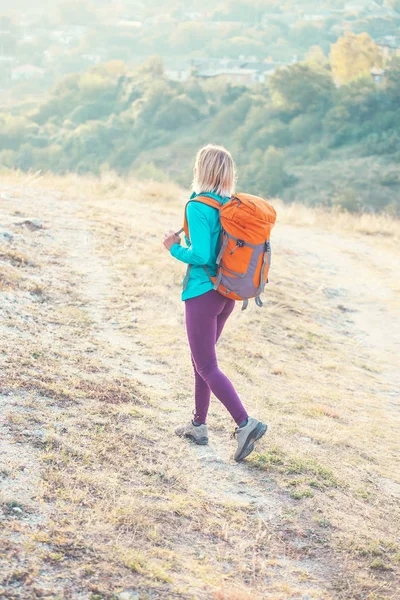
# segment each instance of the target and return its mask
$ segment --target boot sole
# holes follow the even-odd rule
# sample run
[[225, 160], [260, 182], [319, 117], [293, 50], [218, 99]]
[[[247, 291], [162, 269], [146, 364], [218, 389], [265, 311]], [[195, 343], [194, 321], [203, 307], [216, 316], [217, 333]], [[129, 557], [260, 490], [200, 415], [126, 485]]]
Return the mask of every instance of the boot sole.
[[187, 434], [184, 436], [188, 439], [189, 439], [198, 445], [208, 445], [208, 438], [204, 437], [200, 438], [196, 438], [193, 436], [189, 434]]
[[266, 424], [262, 423], [258, 423], [256, 427], [249, 435], [239, 455], [235, 459], [236, 462], [240, 462], [243, 460], [253, 452], [255, 442], [262, 438], [265, 434], [268, 428]]

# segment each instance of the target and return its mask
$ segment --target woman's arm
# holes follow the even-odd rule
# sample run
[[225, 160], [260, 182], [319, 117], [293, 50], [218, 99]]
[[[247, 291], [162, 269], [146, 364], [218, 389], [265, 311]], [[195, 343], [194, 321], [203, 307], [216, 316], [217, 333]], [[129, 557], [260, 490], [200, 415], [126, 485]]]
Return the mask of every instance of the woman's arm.
[[211, 256], [211, 232], [210, 225], [200, 203], [190, 202], [187, 207], [187, 217], [189, 229], [189, 235], [191, 244], [189, 248], [185, 248], [175, 243], [170, 250], [171, 255], [182, 262], [192, 265], [207, 265]]

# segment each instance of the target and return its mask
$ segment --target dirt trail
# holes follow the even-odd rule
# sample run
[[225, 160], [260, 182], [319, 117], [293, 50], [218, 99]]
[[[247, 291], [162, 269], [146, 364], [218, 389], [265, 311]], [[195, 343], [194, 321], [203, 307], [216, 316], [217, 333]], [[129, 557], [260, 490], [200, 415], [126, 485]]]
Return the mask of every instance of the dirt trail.
[[275, 240], [279, 248], [288, 248], [296, 253], [296, 259], [317, 274], [316, 278], [321, 282], [321, 290], [331, 305], [339, 304], [343, 306], [343, 311], [350, 313], [348, 321], [349, 331], [355, 342], [366, 346], [378, 356], [399, 389], [400, 387], [400, 373], [396, 365], [396, 355], [400, 350], [400, 315], [398, 305], [395, 309], [396, 292], [393, 288], [397, 279], [398, 264], [394, 261], [394, 257], [370, 243], [352, 238], [342, 237], [335, 233], [310, 228], [304, 229], [286, 225], [277, 228]]
[[382, 371], [382, 385], [385, 389], [386, 400], [390, 400], [388, 410], [399, 411], [400, 405], [392, 402], [390, 398], [399, 398], [400, 390], [400, 371], [398, 367], [398, 358], [400, 351], [400, 311], [398, 301], [398, 292], [395, 288], [398, 275], [398, 265], [393, 256], [371, 243], [316, 229], [292, 227], [287, 225], [277, 228], [275, 240], [279, 249], [289, 249], [295, 253], [299, 266], [303, 263], [320, 285], [319, 296], [324, 295], [324, 300], [327, 306], [335, 307], [339, 305], [346, 318], [329, 325], [340, 330], [345, 326], [346, 335], [352, 338], [355, 346], [360, 345], [369, 350]]
[[[171, 410], [171, 399], [162, 400], [162, 396], [170, 388], [168, 371], [161, 374], [151, 374], [151, 370], [154, 366], [154, 358], [145, 355], [139, 346], [135, 346], [131, 336], [126, 336], [118, 327], [118, 313], [111, 319], [105, 317], [105, 308], [113, 287], [113, 278], [111, 269], [105, 257], [98, 254], [93, 235], [82, 220], [76, 220], [72, 217], [68, 224], [68, 230], [75, 232], [63, 241], [69, 257], [68, 263], [81, 277], [81, 294], [85, 301], [85, 306], [93, 322], [95, 335], [103, 345], [111, 346], [117, 353], [117, 357], [112, 363], [112, 368], [115, 374], [133, 374], [138, 381], [160, 393], [159, 406], [167, 411], [165, 418], [169, 419], [172, 432], [177, 423], [185, 423], [188, 417], [188, 408], [185, 402]], [[188, 455], [186, 468], [192, 469], [194, 460], [199, 486], [206, 498], [235, 506], [252, 506], [255, 511], [255, 521], [271, 527], [279, 521], [285, 511], [290, 508], [290, 502], [283, 497], [279, 489], [273, 481], [267, 477], [251, 472], [245, 464], [236, 464], [232, 459], [233, 440], [229, 440], [227, 433], [213, 432], [211, 444], [206, 447], [197, 447], [191, 444], [187, 448]], [[312, 591], [320, 593], [320, 588], [327, 576], [338, 576], [326, 565], [322, 565], [311, 558], [300, 560], [292, 558], [287, 554], [286, 543], [284, 542], [278, 546], [275, 560], [276, 580], [292, 584], [304, 590], [304, 599], [313, 600]], [[60, 226], [60, 234], [66, 223], [63, 216]], [[300, 571], [304, 581], [292, 574]], [[273, 593], [270, 597], [266, 591], [265, 600], [275, 598]], [[53, 226], [58, 228], [53, 216]], [[257, 532], [253, 533], [257, 540]]]
[[[280, 226], [275, 233], [275, 252], [289, 251], [302, 270], [312, 270], [320, 285], [314, 300], [329, 306], [343, 306], [337, 320], [328, 319], [322, 323], [328, 330], [336, 330], [353, 339], [355, 348], [360, 344], [367, 347], [381, 367], [382, 389], [376, 388], [382, 396], [388, 418], [399, 419], [399, 372], [396, 366], [400, 337], [400, 321], [393, 302], [395, 293], [388, 282], [392, 274], [390, 265], [384, 263], [385, 256], [376, 255], [372, 247], [362, 242], [349, 242], [347, 238], [315, 229]], [[64, 277], [70, 272], [91, 322], [91, 334], [98, 344], [98, 353], [106, 355], [110, 371], [116, 375], [132, 375], [145, 386], [160, 392], [160, 407], [168, 408], [164, 399], [170, 386], [169, 371], [155, 370], [152, 358], [131, 333], [127, 335], [120, 326], [118, 312], [113, 310], [112, 299], [115, 295], [115, 283], [109, 257], [99, 252], [93, 224], [86, 220], [80, 202], [62, 202], [62, 211], [57, 210], [57, 200], [52, 193], [33, 193], [26, 210], [35, 206], [36, 213], [50, 224], [50, 234], [64, 250], [65, 258], [61, 271], [54, 267], [53, 278]], [[242, 464], [237, 466], [231, 459], [233, 444], [228, 441], [228, 432], [214, 431], [211, 446], [204, 448], [187, 445], [187, 469], [196, 469], [199, 488], [207, 498], [230, 503], [234, 506], [249, 505], [254, 506], [253, 527], [263, 523], [273, 530], [286, 510], [290, 510], [291, 502], [268, 476]], [[275, 566], [269, 577], [297, 587], [300, 595], [290, 597], [308, 600], [333, 598], [327, 590], [327, 583], [332, 584], [340, 575], [340, 567], [327, 560], [323, 562], [316, 556], [296, 558], [294, 549], [301, 547], [301, 538], [289, 541], [283, 540], [275, 549]], [[20, 498], [22, 504], [28, 504], [34, 496], [34, 488], [39, 485], [38, 476], [37, 450], [29, 444], [28, 433], [26, 443], [16, 444], [5, 423], [0, 423], [3, 429], [2, 459], [6, 456], [8, 461], [23, 461], [25, 474], [9, 481], [7, 493]], [[182, 401], [164, 415], [172, 429], [176, 423], [187, 419], [187, 403]], [[13, 409], [14, 395], [1, 399], [3, 412]], [[44, 508], [36, 508], [38, 522], [49, 517]], [[266, 590], [264, 598], [274, 600], [275, 596]], [[71, 597], [90, 598], [83, 593]], [[34, 529], [37, 523], [33, 520], [29, 527]]]

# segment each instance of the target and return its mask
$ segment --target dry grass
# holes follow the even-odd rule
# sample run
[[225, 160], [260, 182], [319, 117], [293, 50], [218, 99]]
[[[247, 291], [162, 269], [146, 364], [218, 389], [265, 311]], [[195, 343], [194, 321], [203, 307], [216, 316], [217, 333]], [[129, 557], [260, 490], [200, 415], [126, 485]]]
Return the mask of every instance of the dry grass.
[[304, 205], [297, 203], [286, 205], [279, 201], [274, 201], [274, 205], [281, 216], [280, 222], [286, 224], [290, 224], [298, 226], [317, 226], [323, 229], [349, 233], [361, 234], [367, 236], [373, 236], [393, 238], [399, 239], [400, 234], [400, 221], [391, 215], [384, 214], [363, 213], [365, 214], [350, 213], [341, 210], [337, 207], [330, 209], [322, 208], [310, 208]]
[[[280, 244], [275, 252], [273, 278], [264, 310], [236, 311], [219, 346], [221, 364], [240, 390], [251, 412], [269, 421], [271, 432], [245, 467], [233, 467], [228, 455], [233, 448], [225, 433], [229, 423], [223, 409], [214, 399], [209, 420], [217, 456], [206, 459], [184, 443], [176, 444], [170, 431], [191, 412], [192, 376], [184, 334], [179, 289], [182, 271], [159, 246], [163, 230], [179, 226], [185, 193], [174, 186], [120, 180], [110, 173], [99, 179], [89, 178], [9, 175], [9, 210], [21, 209], [49, 222], [49, 231], [30, 232], [7, 248], [27, 258], [18, 267], [0, 266], [0, 282], [19, 299], [3, 332], [8, 343], [2, 357], [3, 399], [13, 401], [7, 411], [7, 428], [22, 449], [27, 443], [35, 449], [41, 474], [39, 500], [3, 497], [8, 541], [4, 553], [11, 561], [3, 586], [11, 598], [24, 598], [25, 588], [40, 596], [49, 577], [56, 598], [69, 586], [92, 599], [118, 598], [119, 591], [135, 588], [143, 599], [153, 597], [228, 600], [301, 598], [304, 594], [323, 600], [377, 600], [395, 597], [399, 576], [398, 503], [393, 493], [399, 446], [394, 411], [388, 421], [386, 363], [336, 325], [347, 313], [332, 308], [323, 292], [318, 272]], [[400, 228], [397, 222], [365, 215], [361, 219], [294, 206], [283, 209], [277, 202], [282, 232], [288, 224], [360, 239], [388, 251]], [[5, 481], [20, 477], [15, 456], [6, 469]], [[26, 518], [17, 517], [10, 503], [20, 501]], [[40, 515], [45, 505], [49, 511], [39, 525], [27, 515]], [[14, 554], [23, 543], [25, 549], [18, 560]], [[86, 228], [85, 237], [78, 237], [76, 227]], [[70, 260], [78, 245], [78, 260]]]

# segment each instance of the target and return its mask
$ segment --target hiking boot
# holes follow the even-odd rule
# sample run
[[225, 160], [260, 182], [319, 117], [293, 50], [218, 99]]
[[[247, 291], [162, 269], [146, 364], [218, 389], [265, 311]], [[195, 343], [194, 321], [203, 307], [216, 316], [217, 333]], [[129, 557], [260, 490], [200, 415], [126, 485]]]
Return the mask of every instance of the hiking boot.
[[208, 427], [205, 423], [198, 426], [193, 425], [193, 422], [191, 422], [184, 426], [180, 427], [175, 430], [176, 435], [181, 437], [185, 437], [190, 439], [194, 442], [199, 445], [208, 445]]
[[248, 417], [248, 421], [246, 425], [242, 427], [237, 427], [234, 433], [237, 439], [238, 447], [233, 458], [236, 462], [240, 462], [250, 454], [254, 449], [255, 442], [261, 438], [267, 432], [267, 425], [252, 417]]

